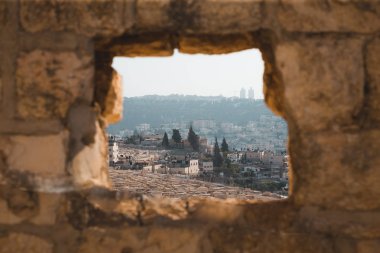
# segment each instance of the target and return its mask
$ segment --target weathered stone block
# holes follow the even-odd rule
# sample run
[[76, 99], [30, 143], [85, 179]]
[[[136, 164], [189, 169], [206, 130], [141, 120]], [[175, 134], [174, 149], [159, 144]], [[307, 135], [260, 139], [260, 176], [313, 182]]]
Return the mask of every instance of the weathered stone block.
[[8, 145], [6, 147], [2, 147], [6, 156], [6, 161], [10, 170], [16, 170], [22, 172], [30, 173], [33, 175], [50, 178], [60, 178], [66, 174], [65, 170], [68, 141], [68, 132], [61, 132], [60, 134], [43, 136], [15, 136], [9, 137]]
[[5, 1], [1, 1], [0, 4], [0, 27], [1, 27], [6, 24], [7, 14], [7, 8], [6, 3]]
[[117, 36], [121, 34], [132, 26], [133, 22], [133, 0], [123, 0], [111, 1], [107, 0], [95, 1], [63, 1], [55, 0], [51, 1], [37, 0], [32, 1], [28, 0], [22, 0], [20, 8], [20, 17], [23, 28], [27, 31], [32, 32], [36, 32], [48, 30], [53, 31], [73, 31], [90, 36], [101, 35]]
[[69, 167], [69, 171], [72, 175], [74, 184], [79, 188], [86, 188], [96, 186], [101, 186], [108, 187], [110, 184], [108, 176], [108, 166], [107, 161], [108, 157], [107, 148], [107, 143], [105, 135], [103, 131], [100, 127], [96, 121], [96, 133], [94, 137], [92, 142], [87, 144], [83, 148], [73, 155], [73, 157]]
[[205, 36], [180, 36], [178, 41], [179, 45], [178, 47], [180, 52], [184, 53], [193, 54], [201, 53], [208, 54], [222, 54], [239, 51], [252, 48], [254, 44], [252, 40], [249, 36], [239, 35], [212, 36], [211, 36], [203, 35]]
[[262, 11], [262, 0], [236, 0], [230, 1], [210, 0], [196, 1], [195, 9], [190, 17], [194, 19], [192, 22], [194, 27], [193, 31], [199, 31], [203, 33], [223, 34], [234, 33], [242, 33], [256, 30], [260, 28], [263, 14]]
[[57, 215], [61, 206], [61, 204], [63, 197], [62, 195], [55, 193], [39, 193], [39, 206], [40, 206], [38, 214], [30, 221], [38, 225], [53, 225], [57, 219]]
[[91, 90], [93, 74], [93, 67], [91, 66], [92, 58], [87, 55], [79, 56], [72, 52], [57, 52], [36, 50], [29, 53], [24, 53], [19, 57], [16, 75], [17, 89], [17, 111], [19, 116], [23, 118], [64, 118], [68, 109], [75, 100], [79, 98], [90, 102], [92, 98]]
[[380, 158], [378, 150], [380, 149], [380, 131], [376, 130], [350, 133], [338, 133], [333, 131], [314, 134], [306, 134], [298, 133], [298, 135], [290, 138], [290, 152], [292, 158], [294, 197], [296, 203], [300, 205], [313, 205], [336, 209], [363, 210], [368, 210], [380, 208], [380, 199], [376, 197], [380, 195], [380, 186], [378, 183], [380, 179]]
[[378, 56], [380, 55], [380, 38], [375, 38], [377, 39], [372, 40], [367, 47], [366, 55], [365, 59], [366, 59], [366, 69], [368, 77], [366, 100], [368, 107], [363, 113], [367, 113], [366, 117], [367, 123], [370, 126], [376, 127], [380, 126], [380, 67], [379, 69], [380, 64], [380, 60]]
[[22, 233], [12, 233], [5, 237], [0, 237], [0, 253], [14, 253], [18, 252], [39, 253], [53, 253], [53, 244], [36, 236]]
[[2, 199], [0, 199], [0, 224], [16, 224], [21, 222], [22, 220], [23, 219], [19, 217], [12, 213], [8, 208], [6, 201]]
[[323, 38], [317, 37], [312, 39], [301, 39], [297, 42], [290, 42], [278, 45], [275, 52], [276, 56], [276, 64], [282, 76], [282, 80], [284, 88], [284, 101], [285, 117], [292, 120], [292, 123], [304, 131], [318, 131], [328, 129], [356, 128], [358, 123], [356, 119], [363, 106], [364, 98], [364, 75], [362, 49], [362, 41], [357, 39], [339, 38]]
[[106, 97], [105, 102], [105, 108], [102, 114], [106, 120], [109, 124], [115, 123], [122, 119], [123, 103], [122, 80], [121, 76], [115, 71], [113, 71], [111, 84]]
[[379, 252], [380, 246], [380, 239], [376, 240], [363, 240], [358, 242], [357, 245], [357, 253], [375, 253]]
[[136, 29], [140, 31], [177, 31], [195, 33], [225, 34], [247, 32], [257, 30], [261, 24], [262, 15], [261, 8], [262, 0], [241, 0], [227, 1], [205, 0], [201, 1], [183, 0], [179, 1], [159, 0], [144, 0], [137, 1]]
[[282, 0], [281, 5], [276, 3], [278, 21], [283, 28], [288, 31], [311, 32], [351, 32], [366, 33], [375, 32], [380, 30], [380, 4], [378, 1], [368, 0], [357, 1], [347, 0], [332, 1], [312, 0], [305, 1], [295, 0]]

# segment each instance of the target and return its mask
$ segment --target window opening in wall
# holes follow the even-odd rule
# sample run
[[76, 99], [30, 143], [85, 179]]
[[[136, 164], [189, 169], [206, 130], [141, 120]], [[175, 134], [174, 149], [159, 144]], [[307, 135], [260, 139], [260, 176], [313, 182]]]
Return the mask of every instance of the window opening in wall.
[[284, 120], [276, 116], [267, 108], [263, 99], [263, 78], [264, 64], [259, 50], [253, 49], [224, 55], [187, 55], [176, 52], [172, 57], [150, 57], [134, 58], [114, 57], [113, 68], [123, 77], [124, 101], [123, 119], [108, 128], [109, 140], [109, 171], [115, 190], [177, 198], [196, 197], [205, 197], [272, 200], [286, 197], [288, 185], [288, 157], [286, 152], [287, 134], [287, 126]]

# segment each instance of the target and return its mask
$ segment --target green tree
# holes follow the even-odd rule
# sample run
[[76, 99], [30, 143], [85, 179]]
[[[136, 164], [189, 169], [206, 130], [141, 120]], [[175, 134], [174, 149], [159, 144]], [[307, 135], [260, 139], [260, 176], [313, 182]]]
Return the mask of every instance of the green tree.
[[165, 132], [162, 143], [162, 146], [167, 148], [168, 146], [169, 148], [169, 142], [168, 137], [166, 132]]
[[224, 152], [228, 152], [229, 150], [229, 148], [225, 138], [224, 137], [221, 145], [221, 151]]
[[174, 142], [179, 143], [181, 142], [182, 138], [178, 129], [173, 129], [173, 133], [172, 138], [174, 141]]
[[216, 136], [215, 139], [214, 148], [213, 165], [215, 167], [221, 167], [223, 164], [223, 158], [220, 153], [220, 150], [218, 142]]
[[199, 151], [199, 136], [195, 134], [195, 132], [193, 130], [192, 126], [190, 126], [187, 139], [191, 145], [194, 151]]

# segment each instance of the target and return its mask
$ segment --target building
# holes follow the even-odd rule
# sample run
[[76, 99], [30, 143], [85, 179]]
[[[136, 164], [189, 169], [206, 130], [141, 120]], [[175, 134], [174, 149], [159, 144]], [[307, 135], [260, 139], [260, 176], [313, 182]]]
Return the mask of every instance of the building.
[[248, 91], [248, 99], [254, 100], [255, 96], [254, 98], [254, 91], [252, 87], [250, 87]]
[[211, 161], [203, 161], [202, 166], [202, 171], [205, 172], [212, 172], [213, 170], [213, 162]]
[[241, 99], [245, 99], [246, 97], [246, 89], [244, 88], [243, 87], [240, 91], [240, 97]]
[[199, 172], [199, 164], [198, 160], [193, 159], [195, 160], [189, 160], [189, 166], [180, 167], [176, 167], [170, 168], [170, 173], [172, 174], [176, 174], [193, 175], [197, 175]]

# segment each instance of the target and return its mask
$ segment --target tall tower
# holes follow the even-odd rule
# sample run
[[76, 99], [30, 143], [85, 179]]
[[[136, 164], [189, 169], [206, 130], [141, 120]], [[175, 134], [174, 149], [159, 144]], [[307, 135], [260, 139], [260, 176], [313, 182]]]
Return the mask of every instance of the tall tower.
[[245, 88], [242, 88], [240, 91], [240, 97], [241, 99], [245, 99], [246, 97], [246, 92]]
[[254, 92], [253, 88], [251, 86], [250, 89], [248, 91], [248, 98], [252, 100], [254, 100], [255, 99]]

